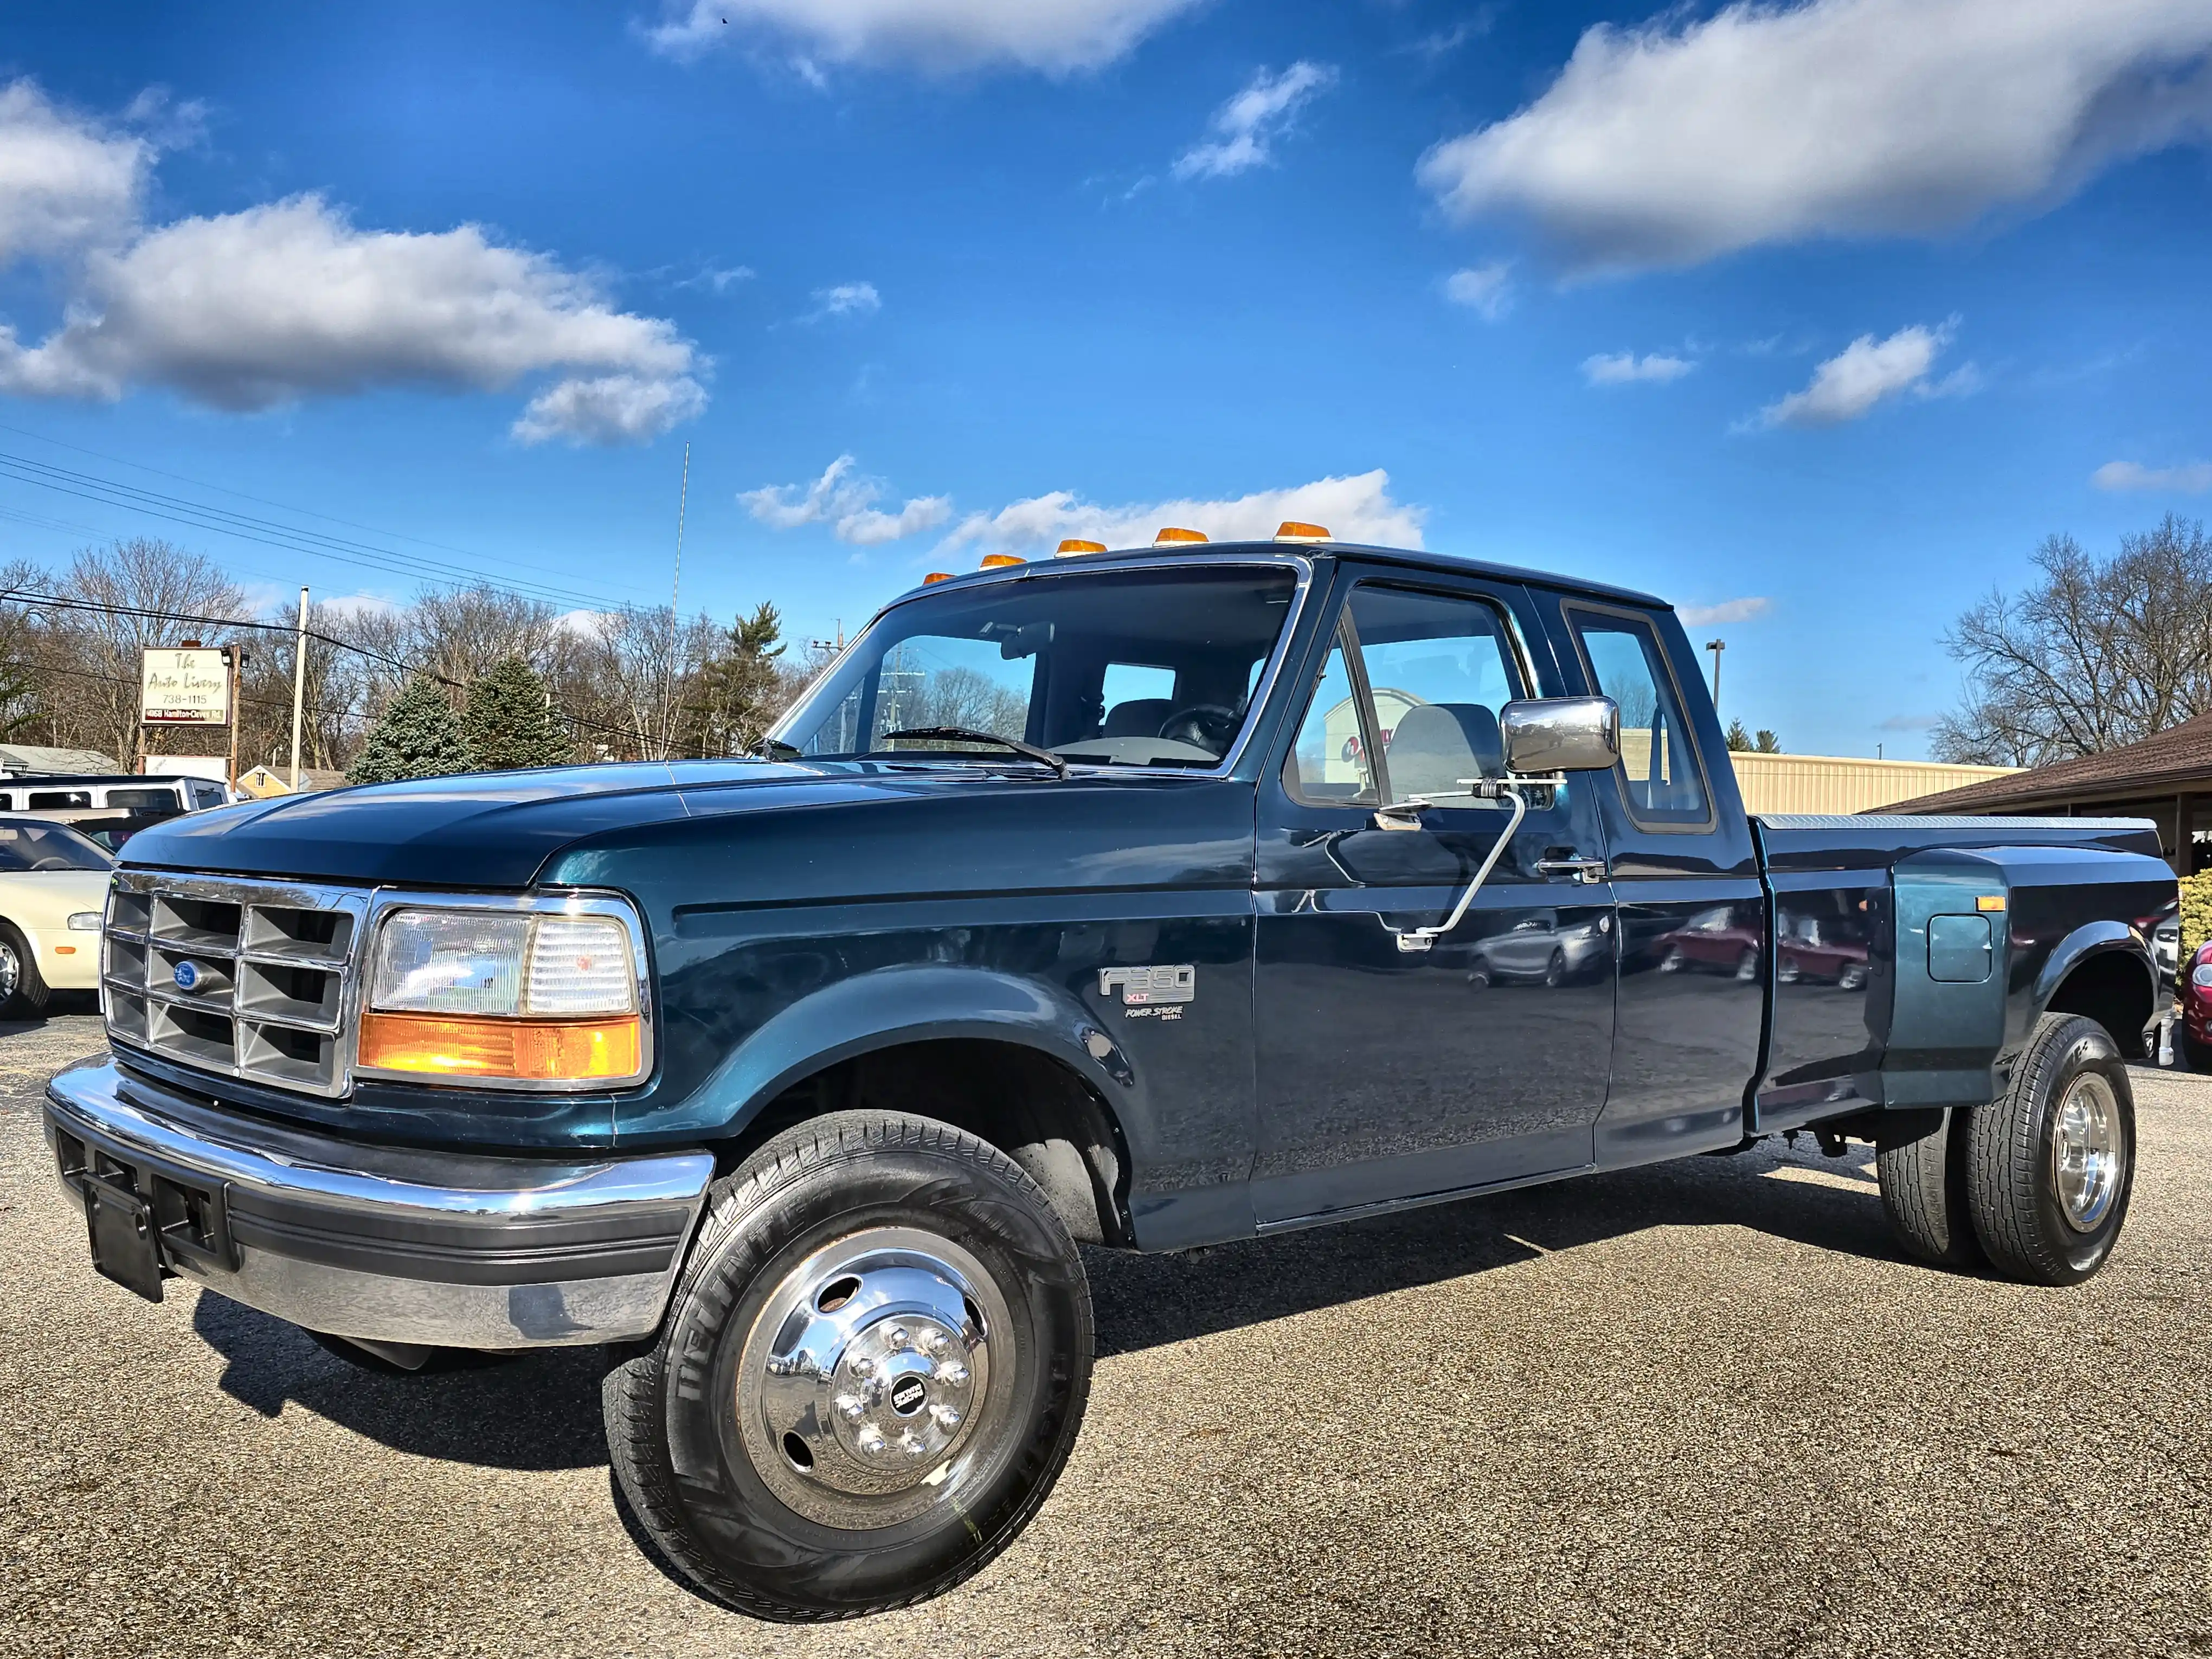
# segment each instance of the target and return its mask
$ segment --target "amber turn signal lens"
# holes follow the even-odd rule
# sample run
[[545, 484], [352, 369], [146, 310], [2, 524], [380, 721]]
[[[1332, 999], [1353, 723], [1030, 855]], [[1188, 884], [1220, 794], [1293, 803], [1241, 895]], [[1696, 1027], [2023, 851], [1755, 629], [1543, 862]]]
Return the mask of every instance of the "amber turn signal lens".
[[2004, 912], [2007, 908], [2007, 898], [2003, 896], [1981, 896], [1977, 898], [1977, 909], [1983, 913]]
[[362, 1067], [462, 1079], [477, 1078], [544, 1082], [630, 1079], [640, 1070], [641, 1034], [637, 1016], [552, 1020], [370, 1012], [362, 1018], [358, 1042], [358, 1061]]
[[1071, 538], [1061, 541], [1056, 550], [1056, 556], [1099, 553], [1108, 550], [1104, 544], [1089, 540]]
[[924, 585], [931, 585], [952, 579], [954, 573], [944, 572], [933, 572], [924, 575]]
[[1156, 534], [1155, 545], [1182, 544], [1202, 544], [1208, 541], [1208, 538], [1202, 532], [1186, 528], [1170, 526], [1161, 528]]
[[1016, 556], [1006, 554], [988, 554], [981, 559], [980, 568], [986, 569], [1019, 565], [1025, 562]]
[[1280, 523], [1275, 536], [1275, 540], [1302, 541], [1328, 541], [1334, 538], [1327, 527], [1308, 522], [1290, 520]]

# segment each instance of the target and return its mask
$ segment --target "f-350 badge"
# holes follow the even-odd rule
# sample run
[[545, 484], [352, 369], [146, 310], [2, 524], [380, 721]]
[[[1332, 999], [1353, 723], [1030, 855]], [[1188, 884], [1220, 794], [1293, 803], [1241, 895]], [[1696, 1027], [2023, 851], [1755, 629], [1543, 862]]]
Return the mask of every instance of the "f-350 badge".
[[1129, 1018], [1156, 1017], [1170, 1020], [1181, 1019], [1182, 1005], [1194, 1001], [1195, 967], [1192, 963], [1100, 969], [1099, 994], [1110, 997], [1118, 988]]

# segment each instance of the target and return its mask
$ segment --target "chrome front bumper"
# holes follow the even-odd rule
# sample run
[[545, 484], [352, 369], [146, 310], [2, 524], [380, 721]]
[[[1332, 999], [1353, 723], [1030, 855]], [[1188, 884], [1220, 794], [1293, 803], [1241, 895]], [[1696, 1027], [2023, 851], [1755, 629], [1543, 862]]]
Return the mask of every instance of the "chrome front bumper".
[[82, 1213], [89, 1182], [137, 1196], [149, 1206], [160, 1231], [161, 1267], [225, 1297], [314, 1331], [394, 1345], [494, 1349], [597, 1344], [645, 1336], [658, 1325], [714, 1170], [707, 1152], [538, 1159], [365, 1146], [251, 1120], [101, 1062], [59, 1074], [48, 1086], [45, 1129], [61, 1184]]

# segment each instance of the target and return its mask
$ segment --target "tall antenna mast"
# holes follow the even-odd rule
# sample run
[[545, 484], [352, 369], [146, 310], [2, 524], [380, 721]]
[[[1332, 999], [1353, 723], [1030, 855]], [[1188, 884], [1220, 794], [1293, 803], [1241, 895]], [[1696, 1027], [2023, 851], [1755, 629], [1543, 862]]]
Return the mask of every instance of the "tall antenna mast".
[[679, 635], [678, 605], [680, 592], [681, 560], [688, 496], [689, 441], [684, 447], [679, 494], [679, 510], [672, 592], [669, 653], [665, 665], [660, 736], [664, 750], [661, 759], [670, 759], [673, 746], [672, 718], [673, 684], [678, 670], [677, 659]]

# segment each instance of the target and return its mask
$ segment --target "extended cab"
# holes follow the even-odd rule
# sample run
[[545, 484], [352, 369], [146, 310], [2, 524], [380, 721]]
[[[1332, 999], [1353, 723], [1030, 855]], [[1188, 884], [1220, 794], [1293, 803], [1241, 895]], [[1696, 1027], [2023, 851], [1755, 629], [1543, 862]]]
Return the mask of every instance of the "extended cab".
[[2158, 996], [2147, 931], [2176, 893], [2149, 825], [2128, 820], [1747, 818], [1687, 638], [1666, 604], [1635, 592], [1433, 555], [1340, 544], [1292, 526], [1278, 542], [1077, 553], [929, 583], [878, 615], [749, 760], [464, 776], [272, 801], [179, 818], [131, 841], [108, 901], [102, 996], [114, 1058], [53, 1079], [46, 1131], [100, 1273], [155, 1300], [173, 1274], [406, 1367], [435, 1349], [618, 1344], [605, 1394], [613, 1468], [644, 1528], [706, 1594], [766, 1617], [830, 1618], [899, 1604], [960, 1581], [1006, 1545], [1042, 1503], [1078, 1431], [1091, 1372], [1092, 1319], [1078, 1243], [1171, 1250], [1747, 1144], [1784, 1128], [1875, 1143], [1884, 1202], [1907, 1251], [2039, 1284], [2079, 1281], [2105, 1261], [2127, 1212], [2135, 1146], [2128, 1072]]

